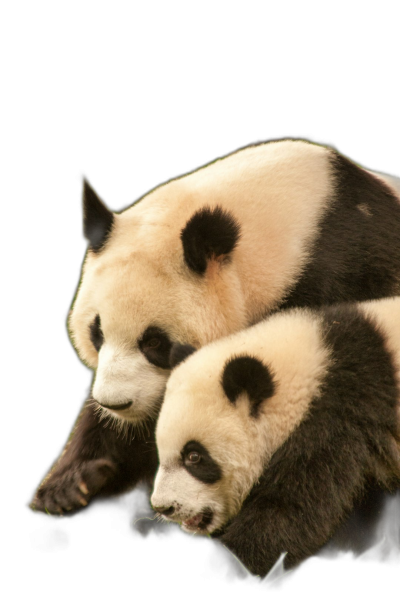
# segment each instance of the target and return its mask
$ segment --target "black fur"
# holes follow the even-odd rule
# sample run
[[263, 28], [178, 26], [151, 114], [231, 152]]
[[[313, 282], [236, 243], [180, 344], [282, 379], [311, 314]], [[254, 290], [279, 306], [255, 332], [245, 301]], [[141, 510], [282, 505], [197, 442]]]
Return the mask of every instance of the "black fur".
[[[183, 464], [187, 471], [195, 478], [206, 484], [213, 484], [220, 480], [222, 476], [222, 472], [221, 468], [215, 460], [211, 456], [206, 448], [199, 442], [193, 440], [186, 443], [181, 453]], [[195, 452], [200, 455], [200, 459], [198, 463], [194, 464], [190, 464], [187, 459], [191, 452]]]
[[90, 333], [90, 338], [93, 345], [98, 353], [104, 341], [104, 335], [101, 328], [100, 317], [98, 314], [95, 318], [89, 327]]
[[155, 365], [164, 369], [170, 369], [169, 361], [169, 357], [172, 344], [166, 332], [160, 328], [155, 326], [150, 326], [145, 331], [139, 341], [139, 348], [150, 363]]
[[400, 271], [400, 203], [388, 186], [344, 157], [336, 153], [331, 156], [331, 164], [336, 190], [332, 205], [319, 224], [319, 234], [311, 253], [311, 259], [294, 288], [288, 296], [283, 307], [301, 306], [319, 306], [347, 301], [360, 301], [394, 295], [399, 292], [398, 275]]
[[114, 215], [105, 205], [97, 195], [88, 182], [84, 179], [83, 190], [84, 228], [84, 236], [88, 239], [91, 249], [96, 253], [101, 251], [104, 247], [112, 231], [114, 220]]
[[205, 207], [197, 211], [189, 220], [184, 228], [181, 232], [181, 238], [183, 246], [184, 258], [189, 268], [198, 274], [203, 275], [207, 268], [207, 264], [208, 260], [230, 254], [236, 246], [240, 237], [240, 226], [232, 215], [217, 205], [215, 208]]
[[232, 550], [252, 573], [265, 576], [283, 552], [287, 552], [284, 563], [286, 567], [292, 567], [315, 552], [327, 542], [357, 502], [362, 499], [371, 485], [383, 489], [391, 490], [400, 484], [399, 456], [394, 443], [399, 440], [396, 410], [398, 395], [394, 367], [378, 327], [364, 318], [353, 308], [342, 307], [324, 310], [325, 341], [332, 350], [332, 362], [322, 386], [321, 396], [315, 399], [308, 414], [289, 438], [274, 455], [259, 482], [254, 487], [237, 516], [222, 535], [221, 541]]
[[169, 356], [169, 365], [172, 370], [174, 368], [182, 362], [189, 356], [196, 351], [196, 348], [188, 344], [183, 345], [178, 343], [174, 343], [171, 348]]
[[[127, 435], [119, 435], [116, 430], [100, 421], [93, 401], [89, 400], [84, 406], [65, 450], [37, 491], [31, 505], [33, 509], [54, 514], [61, 514], [65, 511], [73, 511], [81, 508], [89, 502], [93, 496], [116, 494], [136, 485], [139, 481], [152, 482], [157, 468], [157, 455], [154, 432], [155, 422], [151, 421], [139, 431], [132, 425], [127, 426]], [[86, 487], [87, 494], [79, 487], [83, 482]]]
[[259, 408], [262, 402], [273, 395], [275, 390], [275, 386], [273, 378], [268, 367], [256, 358], [245, 355], [234, 357], [228, 360], [224, 368], [221, 383], [225, 393], [231, 403], [235, 403], [240, 393], [245, 392], [248, 394], [251, 406], [250, 411], [250, 415], [255, 418], [258, 416]]

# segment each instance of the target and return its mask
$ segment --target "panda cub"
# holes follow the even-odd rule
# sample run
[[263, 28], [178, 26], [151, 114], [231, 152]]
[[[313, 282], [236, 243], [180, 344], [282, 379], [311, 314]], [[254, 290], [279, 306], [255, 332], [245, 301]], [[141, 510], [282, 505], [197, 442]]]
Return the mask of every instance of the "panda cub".
[[166, 519], [179, 522], [185, 531], [218, 535], [252, 573], [265, 576], [282, 553], [286, 553], [285, 566], [290, 567], [314, 553], [325, 544], [371, 485], [391, 491], [400, 485], [399, 388], [400, 360], [400, 297], [354, 305], [339, 305], [314, 312], [308, 309], [293, 309], [272, 316], [266, 321], [204, 347], [191, 356], [192, 347], [175, 345], [171, 353], [172, 365], [182, 362], [171, 374], [157, 425], [156, 434], [160, 463], [151, 500], [154, 509]]
[[[80, 358], [96, 372], [91, 393], [68, 444], [35, 495], [33, 507], [55, 514], [84, 507], [97, 493], [117, 493], [143, 480], [152, 481], [158, 464], [154, 438], [155, 423], [169, 374], [168, 356], [173, 343], [189, 344], [197, 348], [258, 322], [273, 310], [299, 306], [313, 307], [336, 302], [361, 301], [400, 294], [400, 192], [391, 181], [367, 171], [330, 148], [298, 140], [282, 140], [247, 147], [158, 187], [118, 215], [107, 208], [87, 182], [84, 186], [84, 231], [89, 243], [81, 280], [69, 317], [69, 333]], [[103, 427], [108, 420], [116, 427]]]

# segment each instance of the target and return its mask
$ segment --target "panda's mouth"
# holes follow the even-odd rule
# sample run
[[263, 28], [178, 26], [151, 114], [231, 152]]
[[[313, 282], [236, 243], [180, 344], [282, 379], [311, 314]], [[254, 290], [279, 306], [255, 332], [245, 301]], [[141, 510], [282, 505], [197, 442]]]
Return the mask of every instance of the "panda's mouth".
[[205, 532], [209, 526], [212, 522], [214, 514], [211, 509], [207, 508], [190, 518], [186, 520], [181, 523], [183, 529], [190, 532], [196, 531], [201, 532]]

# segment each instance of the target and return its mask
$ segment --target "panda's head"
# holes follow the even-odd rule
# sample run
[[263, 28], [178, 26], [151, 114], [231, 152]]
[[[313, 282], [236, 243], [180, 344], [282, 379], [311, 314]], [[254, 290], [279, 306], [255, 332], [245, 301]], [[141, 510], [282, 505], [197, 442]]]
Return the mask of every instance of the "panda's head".
[[[151, 500], [154, 509], [169, 520], [180, 522], [186, 531], [209, 533], [219, 528], [237, 513], [243, 500], [262, 469], [263, 454], [260, 450], [260, 414], [262, 405], [274, 395], [275, 385], [270, 369], [258, 359], [249, 355], [231, 356], [221, 368], [221, 356], [210, 346], [196, 354], [194, 362], [189, 360], [173, 373], [168, 384], [156, 432], [160, 463]], [[178, 348], [179, 361], [184, 358], [185, 348], [181, 353]]]
[[[245, 316], [232, 253], [239, 239], [239, 226], [231, 215], [217, 206], [196, 209], [183, 181], [177, 180], [154, 191], [143, 201], [120, 214], [111, 213], [88, 184], [84, 183], [84, 232], [89, 241], [89, 248], [83, 268], [81, 281], [69, 319], [71, 338], [80, 356], [96, 373], [92, 393], [93, 398], [112, 415], [133, 422], [141, 421], [157, 413], [169, 373], [168, 356], [173, 342], [189, 343], [197, 347], [243, 326]], [[170, 209], [178, 197], [182, 206], [180, 211]]]
[[189, 533], [209, 533], [224, 526], [237, 512], [274, 452], [287, 438], [304, 417], [313, 398], [317, 393], [328, 362], [329, 350], [324, 346], [318, 318], [307, 311], [294, 310], [274, 315], [264, 322], [205, 346], [187, 358], [171, 372], [157, 425], [156, 436], [160, 464], [151, 499], [154, 508], [167, 519], [180, 522], [183, 530]]
[[289, 311], [273, 316], [264, 322], [201, 348], [186, 359], [185, 352], [173, 352], [185, 360], [171, 372], [157, 425], [156, 436], [160, 464], [151, 500], [154, 509], [167, 519], [181, 523], [184, 530], [202, 533], [211, 533], [221, 528], [238, 513], [244, 500], [265, 469], [274, 452], [281, 446], [304, 417], [313, 398], [317, 395], [329, 361], [329, 351], [324, 345], [317, 317], [313, 317], [308, 311]]

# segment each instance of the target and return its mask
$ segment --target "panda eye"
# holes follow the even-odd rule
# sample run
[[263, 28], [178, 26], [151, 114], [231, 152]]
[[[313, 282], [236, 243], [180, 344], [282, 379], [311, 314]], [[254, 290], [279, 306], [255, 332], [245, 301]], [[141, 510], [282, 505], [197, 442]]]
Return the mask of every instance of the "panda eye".
[[156, 338], [152, 338], [150, 339], [145, 341], [144, 344], [143, 344], [146, 349], [156, 349], [160, 346], [161, 342], [161, 340]]
[[172, 344], [167, 334], [161, 328], [154, 326], [149, 326], [144, 332], [138, 342], [139, 349], [150, 363], [158, 367], [169, 369], [169, 354]]
[[97, 314], [94, 320], [89, 326], [89, 331], [90, 339], [97, 352], [99, 352], [102, 345], [104, 341], [104, 336], [103, 332], [101, 328], [100, 316]]
[[196, 464], [200, 462], [201, 458], [200, 454], [196, 452], [190, 452], [188, 456], [187, 457], [187, 461], [191, 464]]

